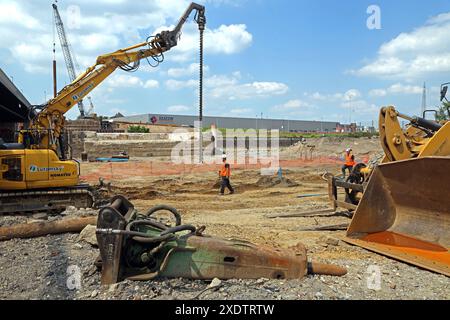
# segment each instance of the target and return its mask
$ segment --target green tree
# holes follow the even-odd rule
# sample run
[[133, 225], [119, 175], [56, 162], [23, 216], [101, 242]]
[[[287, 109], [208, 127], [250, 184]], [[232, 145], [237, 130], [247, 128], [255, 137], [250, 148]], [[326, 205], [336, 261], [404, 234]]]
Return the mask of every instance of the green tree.
[[450, 120], [450, 102], [443, 102], [443, 104], [438, 110], [436, 117], [436, 121], [441, 121]]
[[142, 126], [130, 126], [128, 129], [128, 133], [148, 133], [151, 131], [147, 128]]

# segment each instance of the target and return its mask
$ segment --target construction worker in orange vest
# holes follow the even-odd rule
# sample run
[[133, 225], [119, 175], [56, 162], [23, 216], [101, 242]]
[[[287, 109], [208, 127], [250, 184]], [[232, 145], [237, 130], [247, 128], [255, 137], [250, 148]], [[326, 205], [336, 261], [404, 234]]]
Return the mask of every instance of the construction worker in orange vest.
[[350, 175], [352, 172], [353, 168], [356, 164], [354, 155], [352, 153], [353, 150], [349, 148], [345, 152], [345, 163], [343, 167], [342, 166], [342, 171], [344, 179], [345, 179], [346, 175], [346, 170], [348, 169]]
[[225, 188], [229, 188], [230, 194], [234, 194], [234, 190], [231, 185], [230, 181], [231, 171], [230, 164], [227, 163], [227, 157], [225, 154], [222, 156], [223, 162], [223, 163], [219, 172], [219, 176], [222, 180], [221, 182], [221, 186], [220, 195], [224, 195], [225, 191]]

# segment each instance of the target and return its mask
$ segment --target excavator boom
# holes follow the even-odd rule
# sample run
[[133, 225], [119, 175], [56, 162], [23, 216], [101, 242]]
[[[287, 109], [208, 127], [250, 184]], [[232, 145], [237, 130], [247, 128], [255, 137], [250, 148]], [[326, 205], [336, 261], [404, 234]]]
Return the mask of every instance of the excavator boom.
[[79, 184], [80, 167], [78, 161], [66, 159], [66, 151], [63, 133], [65, 119], [64, 115], [99, 85], [118, 68], [127, 71], [134, 71], [138, 69], [141, 61], [145, 59], [155, 61], [157, 65], [164, 60], [164, 54], [178, 44], [182, 27], [192, 12], [196, 12], [195, 19], [201, 32], [204, 30], [206, 22], [204, 6], [192, 3], [185, 12], [174, 30], [161, 32], [154, 37], [150, 37], [145, 41], [109, 54], [102, 55], [97, 58], [96, 63], [74, 79], [72, 83], [63, 88], [55, 97], [42, 106], [35, 106], [30, 113], [31, 121], [28, 129], [20, 132], [17, 144], [0, 144], [0, 214], [7, 213], [42, 211], [59, 211], [70, 205], [81, 208], [92, 206], [95, 200], [89, 186]]
[[141, 60], [149, 58], [155, 60], [157, 64], [163, 61], [164, 53], [177, 46], [181, 31], [183, 26], [193, 11], [196, 12], [195, 20], [198, 25], [200, 30], [204, 30], [206, 24], [205, 11], [205, 7], [196, 3], [192, 3], [183, 15], [174, 30], [161, 32], [154, 37], [149, 37], [146, 41], [117, 51], [109, 54], [102, 55], [98, 57], [96, 63], [79, 76], [70, 84], [61, 90], [55, 98], [48, 101], [34, 119], [32, 119], [29, 130], [24, 131], [22, 137], [19, 139], [21, 143], [26, 141], [24, 134], [32, 137], [30, 147], [34, 149], [50, 149], [57, 151], [58, 140], [61, 135], [64, 125], [64, 114], [68, 112], [73, 106], [77, 104], [93, 90], [99, 85], [118, 68], [127, 71], [135, 71], [139, 66]]

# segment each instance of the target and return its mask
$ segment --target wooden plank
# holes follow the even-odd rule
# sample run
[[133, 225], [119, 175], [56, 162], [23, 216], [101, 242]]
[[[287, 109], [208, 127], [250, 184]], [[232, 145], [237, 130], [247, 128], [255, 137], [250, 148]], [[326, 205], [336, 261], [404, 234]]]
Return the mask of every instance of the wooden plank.
[[344, 231], [348, 229], [349, 225], [349, 223], [345, 223], [345, 224], [332, 225], [326, 226], [321, 226], [309, 227], [296, 229], [293, 231]]
[[358, 184], [354, 184], [341, 181], [337, 180], [336, 179], [335, 184], [337, 187], [341, 187], [347, 189], [351, 189], [360, 192], [364, 192], [364, 188], [363, 185]]
[[275, 214], [269, 214], [264, 216], [267, 218], [273, 219], [276, 218], [287, 218], [306, 217], [311, 216], [322, 215], [328, 213], [333, 213], [336, 211], [333, 209], [321, 209], [323, 210], [309, 211], [297, 213], [293, 213]]
[[357, 207], [357, 206], [346, 202], [340, 201], [335, 201], [336, 206], [342, 208], [349, 210], [351, 210], [356, 211]]
[[303, 195], [297, 196], [297, 198], [305, 198], [320, 197], [326, 196], [329, 194], [305, 194]]

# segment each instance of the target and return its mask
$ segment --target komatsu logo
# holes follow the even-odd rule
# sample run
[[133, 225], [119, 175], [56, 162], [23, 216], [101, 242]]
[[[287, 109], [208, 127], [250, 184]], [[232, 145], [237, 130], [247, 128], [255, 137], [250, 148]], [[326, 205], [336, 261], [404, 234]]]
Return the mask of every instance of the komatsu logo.
[[94, 87], [94, 85], [95, 84], [91, 83], [78, 94], [73, 95], [72, 98], [75, 102], [76, 101], [82, 98], [88, 91]]
[[63, 166], [59, 167], [39, 167], [35, 165], [30, 165], [29, 170], [32, 173], [49, 172], [60, 172], [64, 170], [64, 168]]

